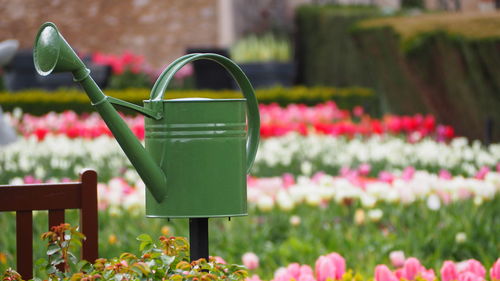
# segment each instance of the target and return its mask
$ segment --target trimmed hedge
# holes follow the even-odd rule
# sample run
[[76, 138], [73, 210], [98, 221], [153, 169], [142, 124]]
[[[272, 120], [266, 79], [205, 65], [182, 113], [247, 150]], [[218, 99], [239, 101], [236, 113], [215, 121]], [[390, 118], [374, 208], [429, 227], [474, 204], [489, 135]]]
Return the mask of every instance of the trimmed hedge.
[[[343, 10], [328, 6], [308, 6], [300, 9], [298, 18], [300, 63], [306, 72], [302, 76], [304, 84], [333, 86], [356, 85], [373, 88], [379, 96], [383, 112], [400, 114], [430, 113], [435, 115], [440, 123], [452, 125], [459, 134], [475, 139], [487, 139], [491, 141], [500, 141], [500, 97], [500, 14], [433, 14], [417, 16], [367, 19], [361, 20], [360, 12], [350, 17], [350, 25], [344, 25], [345, 31], [341, 33], [334, 33], [337, 24], [343, 24], [345, 16]], [[491, 137], [486, 138], [486, 129], [492, 121], [495, 125]], [[345, 52], [338, 46], [350, 46], [349, 50]], [[348, 75], [339, 75], [343, 68]]]
[[[368, 112], [374, 115], [379, 115], [379, 105], [377, 97], [371, 89], [357, 87], [343, 88], [318, 87], [310, 88], [302, 87], [286, 88], [276, 87], [268, 89], [258, 89], [255, 92], [260, 103], [270, 103], [274, 102], [284, 105], [291, 103], [302, 103], [311, 105], [331, 100], [336, 102], [340, 108], [351, 109], [355, 106], [360, 105], [364, 106]], [[79, 113], [86, 112], [90, 112], [94, 110], [90, 104], [90, 100], [84, 92], [74, 89], [63, 89], [53, 92], [49, 92], [38, 90], [23, 91], [14, 93], [0, 93], [0, 103], [4, 111], [11, 111], [17, 107], [21, 108], [24, 112], [37, 115], [44, 114], [51, 111], [60, 112], [67, 110], [72, 110]], [[166, 91], [165, 98], [169, 99], [191, 97], [222, 98], [242, 98], [241, 92], [228, 90], [224, 91], [195, 90], [190, 91]], [[128, 89], [126, 90], [112, 90], [104, 91], [107, 95], [140, 105], [142, 105], [144, 100], [149, 98], [150, 89]]]
[[361, 56], [360, 50], [356, 47], [356, 43], [350, 32], [351, 27], [360, 20], [379, 15], [378, 10], [365, 6], [308, 5], [299, 7], [296, 13], [297, 27], [297, 35], [296, 52], [298, 67], [298, 77], [299, 83], [311, 86], [324, 85], [339, 87], [348, 87], [354, 85], [372, 85], [371, 77], [365, 75], [365, 63], [360, 60]]

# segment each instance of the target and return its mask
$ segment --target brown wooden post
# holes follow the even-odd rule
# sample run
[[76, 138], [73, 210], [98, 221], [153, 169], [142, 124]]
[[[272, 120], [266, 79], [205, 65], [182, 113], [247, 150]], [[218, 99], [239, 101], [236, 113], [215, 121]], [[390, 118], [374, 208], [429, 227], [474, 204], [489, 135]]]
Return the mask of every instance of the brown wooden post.
[[51, 227], [61, 225], [59, 224], [64, 223], [65, 219], [65, 214], [64, 209], [58, 209], [56, 210], [49, 210], [49, 214], [48, 225], [49, 230], [53, 230], [51, 229], [53, 228]]
[[85, 234], [86, 238], [82, 246], [82, 258], [92, 263], [98, 258], [98, 213], [97, 190], [97, 173], [92, 170], [84, 170], [80, 176], [82, 184], [81, 191], [81, 205], [80, 224], [82, 228], [81, 232]]
[[16, 237], [17, 259], [17, 270], [25, 280], [31, 279], [33, 276], [33, 254], [32, 256], [33, 248], [33, 222], [32, 211], [16, 211]]

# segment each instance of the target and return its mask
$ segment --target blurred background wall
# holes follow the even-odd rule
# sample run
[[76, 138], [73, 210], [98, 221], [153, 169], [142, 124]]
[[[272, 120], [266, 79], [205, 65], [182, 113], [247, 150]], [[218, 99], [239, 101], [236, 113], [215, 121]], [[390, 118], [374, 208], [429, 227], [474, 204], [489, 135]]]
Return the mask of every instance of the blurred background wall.
[[83, 1], [73, 0], [0, 0], [0, 40], [13, 38], [19, 40], [21, 48], [31, 48], [38, 27], [45, 21], [52, 21], [57, 24], [66, 38], [74, 48], [83, 53], [92, 53], [98, 51], [105, 53], [121, 53], [126, 50], [145, 57], [147, 62], [156, 67], [161, 67], [184, 53], [187, 48], [202, 48], [228, 47], [238, 38], [250, 33], [260, 33], [271, 29], [291, 32], [293, 28], [294, 9], [300, 4], [366, 4], [377, 5], [387, 9], [398, 9], [405, 2], [422, 2], [422, 6], [429, 9], [474, 11], [492, 9], [499, 4], [499, 0], [281, 0], [174, 0], [164, 1], [142, 0], [128, 0], [112, 1], [90, 0]]

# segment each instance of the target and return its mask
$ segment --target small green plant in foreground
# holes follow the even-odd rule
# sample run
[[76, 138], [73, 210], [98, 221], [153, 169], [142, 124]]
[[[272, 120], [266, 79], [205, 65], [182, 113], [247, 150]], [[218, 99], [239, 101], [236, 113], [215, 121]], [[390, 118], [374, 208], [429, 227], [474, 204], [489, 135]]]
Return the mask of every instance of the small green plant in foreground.
[[[142, 253], [138, 256], [131, 253], [122, 253], [119, 258], [103, 259], [97, 259], [94, 264], [78, 259], [70, 250], [81, 247], [81, 241], [85, 238], [83, 234], [77, 231], [77, 227], [72, 227], [68, 224], [62, 224], [43, 234], [41, 238], [48, 241], [47, 256], [49, 260], [41, 259], [35, 263], [47, 277], [42, 280], [90, 281], [95, 280], [172, 280], [176, 281], [185, 280], [244, 280], [248, 274], [243, 266], [217, 263], [213, 257], [208, 260], [200, 259], [189, 263], [189, 245], [187, 239], [182, 237], [169, 237], [161, 236], [157, 245], [148, 234], [139, 235], [137, 239], [140, 243], [139, 249]], [[19, 281], [23, 278], [15, 271], [9, 268], [1, 275], [1, 280], [10, 281]], [[41, 281], [41, 277], [34, 277], [35, 281]]]

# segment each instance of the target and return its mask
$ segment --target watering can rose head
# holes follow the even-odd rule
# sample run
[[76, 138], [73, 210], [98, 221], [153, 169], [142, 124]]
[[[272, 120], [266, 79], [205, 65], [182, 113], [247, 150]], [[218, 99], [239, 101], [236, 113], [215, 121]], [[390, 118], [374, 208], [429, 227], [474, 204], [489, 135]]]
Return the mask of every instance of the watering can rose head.
[[[102, 117], [146, 185], [146, 214], [150, 217], [222, 217], [246, 215], [246, 176], [254, 161], [259, 141], [260, 120], [257, 100], [252, 87], [246, 76], [236, 64], [227, 58], [216, 54], [188, 54], [176, 60], [163, 71], [152, 88], [150, 98], [144, 101], [144, 107], [139, 106], [105, 95], [90, 76], [90, 72], [63, 37], [53, 23], [45, 23], [41, 27], [36, 38], [34, 50], [34, 61], [36, 69], [40, 75], [48, 75], [54, 72], [72, 72], [75, 81], [80, 83], [88, 95], [92, 104]], [[213, 61], [223, 66], [234, 78], [242, 90], [244, 99], [188, 99], [166, 100], [162, 97], [177, 71], [190, 62], [202, 59]], [[112, 105], [117, 105], [131, 109], [145, 115], [145, 148], [137, 139]]]

